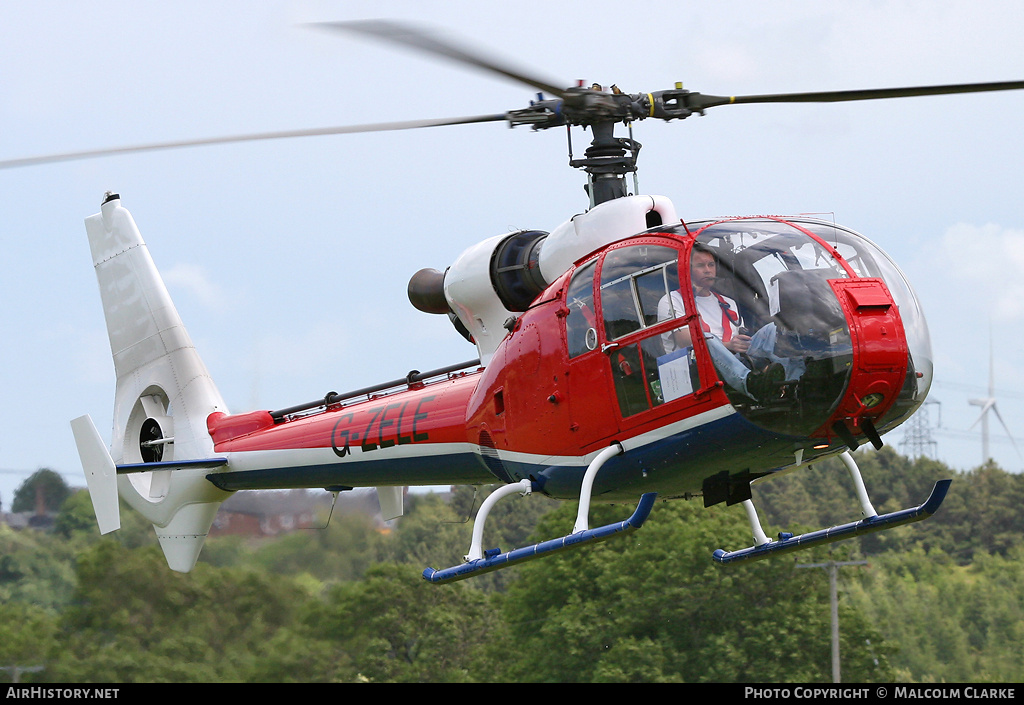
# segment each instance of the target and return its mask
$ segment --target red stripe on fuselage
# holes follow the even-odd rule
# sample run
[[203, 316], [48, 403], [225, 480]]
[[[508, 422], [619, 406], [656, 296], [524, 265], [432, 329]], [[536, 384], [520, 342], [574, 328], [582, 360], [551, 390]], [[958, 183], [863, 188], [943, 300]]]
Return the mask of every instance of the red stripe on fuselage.
[[479, 373], [455, 376], [444, 381], [415, 385], [405, 390], [338, 407], [333, 407], [323, 412], [282, 422], [271, 427], [217, 443], [214, 450], [219, 453], [247, 451], [310, 448], [332, 448], [338, 457], [346, 457], [356, 449], [365, 453], [396, 446], [432, 443], [466, 443], [466, 407], [479, 379]]

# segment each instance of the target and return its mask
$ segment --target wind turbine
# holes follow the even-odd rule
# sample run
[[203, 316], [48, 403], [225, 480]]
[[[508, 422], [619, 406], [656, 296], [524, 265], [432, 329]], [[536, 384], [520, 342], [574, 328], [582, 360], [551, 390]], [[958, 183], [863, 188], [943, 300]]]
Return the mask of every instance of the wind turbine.
[[993, 349], [990, 330], [990, 348], [989, 371], [988, 394], [986, 398], [980, 399], [969, 399], [969, 404], [982, 407], [980, 416], [968, 430], [972, 430], [980, 421], [982, 437], [982, 465], [990, 459], [989, 448], [989, 427], [988, 412], [992, 411], [1006, 432], [1019, 456], [1020, 452], [1010, 431], [1002, 418], [996, 405], [996, 400], [994, 394]]

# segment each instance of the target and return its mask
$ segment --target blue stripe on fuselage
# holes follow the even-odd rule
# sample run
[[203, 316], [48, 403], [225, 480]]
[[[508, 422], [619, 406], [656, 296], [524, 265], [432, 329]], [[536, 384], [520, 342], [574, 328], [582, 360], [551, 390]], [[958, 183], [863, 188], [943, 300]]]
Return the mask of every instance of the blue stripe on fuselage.
[[[794, 444], [805, 440], [768, 431], [753, 424], [737, 413], [728, 415], [631, 448], [628, 441], [623, 443], [628, 449], [623, 455], [612, 458], [602, 467], [595, 481], [593, 493], [595, 500], [634, 500], [639, 494], [658, 491], [660, 497], [666, 498], [700, 493], [705, 479], [724, 470], [734, 474], [747, 470], [753, 473], [771, 472], [794, 462]], [[543, 465], [502, 458], [505, 469], [517, 479], [533, 478], [544, 493], [554, 497], [569, 499], [578, 497], [586, 465]]]
[[[627, 450], [623, 455], [612, 458], [601, 468], [594, 485], [593, 496], [598, 501], [633, 500], [646, 492], [658, 492], [660, 497], [667, 498], [701, 493], [703, 480], [724, 470], [730, 473], [768, 473], [793, 464], [795, 448], [807, 445], [807, 439], [774, 433], [754, 425], [735, 412], [644, 443], [645, 436], [623, 442]], [[346, 486], [363, 487], [390, 485], [423, 486], [457, 484], [486, 484], [508, 481], [491, 473], [479, 452], [463, 451], [433, 455], [321, 463], [210, 474], [212, 483], [226, 490]], [[567, 459], [498, 451], [502, 467], [514, 481], [533, 478], [540, 492], [561, 499], [577, 499], [586, 467], [584, 459]], [[838, 448], [830, 448], [817, 455], [835, 454]], [[813, 460], [808, 449], [803, 462]]]

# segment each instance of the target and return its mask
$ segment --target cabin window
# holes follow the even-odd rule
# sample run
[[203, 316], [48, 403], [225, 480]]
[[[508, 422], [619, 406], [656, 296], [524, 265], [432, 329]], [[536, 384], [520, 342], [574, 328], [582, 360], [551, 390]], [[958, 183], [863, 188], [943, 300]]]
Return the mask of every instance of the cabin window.
[[608, 253], [603, 262], [601, 278], [601, 296], [604, 325], [608, 340], [614, 340], [658, 323], [658, 305], [672, 291], [678, 290], [678, 251], [669, 247], [650, 245], [640, 245], [614, 250]]
[[569, 358], [573, 358], [598, 347], [598, 336], [596, 328], [596, 316], [594, 303], [593, 282], [596, 262], [591, 262], [579, 270], [574, 276], [567, 291], [566, 302], [569, 311], [566, 321], [567, 342]]

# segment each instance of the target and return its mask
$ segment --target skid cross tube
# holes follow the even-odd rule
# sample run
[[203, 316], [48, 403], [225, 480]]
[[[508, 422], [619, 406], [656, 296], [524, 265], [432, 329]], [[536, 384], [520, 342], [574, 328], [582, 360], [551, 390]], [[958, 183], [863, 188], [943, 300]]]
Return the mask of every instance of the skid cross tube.
[[519, 493], [525, 496], [532, 493], [532, 483], [529, 479], [501, 487], [490, 494], [483, 502], [474, 523], [473, 533], [470, 551], [463, 559], [468, 562], [482, 559], [484, 557], [482, 548], [483, 530], [486, 518], [494, 504], [503, 497], [510, 494]]
[[578, 512], [574, 530], [575, 534], [589, 529], [589, 513], [593, 484], [598, 471], [611, 458], [624, 452], [622, 447], [617, 441], [599, 453], [589, 465], [582, 482]]
[[848, 469], [855, 486], [856, 492], [862, 508], [863, 515], [867, 518], [877, 516], [877, 512], [871, 503], [866, 490], [859, 468], [852, 455], [849, 451], [844, 451], [840, 457]]
[[590, 462], [581, 482], [579, 508], [573, 532], [567, 536], [500, 554], [499, 549], [482, 550], [482, 539], [484, 523], [493, 505], [501, 498], [516, 493], [524, 495], [531, 494], [534, 488], [531, 480], [524, 480], [500, 488], [487, 497], [482, 505], [474, 523], [473, 536], [469, 553], [464, 558], [465, 562], [461, 565], [442, 570], [428, 568], [423, 571], [423, 578], [434, 583], [445, 583], [463, 579], [536, 558], [546, 554], [608, 539], [620, 533], [628, 533], [640, 527], [648, 516], [657, 493], [644, 494], [630, 519], [590, 530], [589, 525], [589, 511], [594, 481], [598, 472], [609, 459], [624, 452], [622, 446], [617, 442], [602, 451]]
[[486, 552], [484, 558], [467, 562], [460, 565], [441, 570], [426, 568], [423, 572], [424, 579], [435, 584], [441, 584], [457, 581], [541, 557], [552, 553], [606, 540], [620, 534], [627, 534], [640, 528], [650, 513], [657, 495], [653, 492], [642, 495], [635, 512], [626, 520], [594, 529], [591, 529], [504, 553], [498, 554], [496, 549]]

